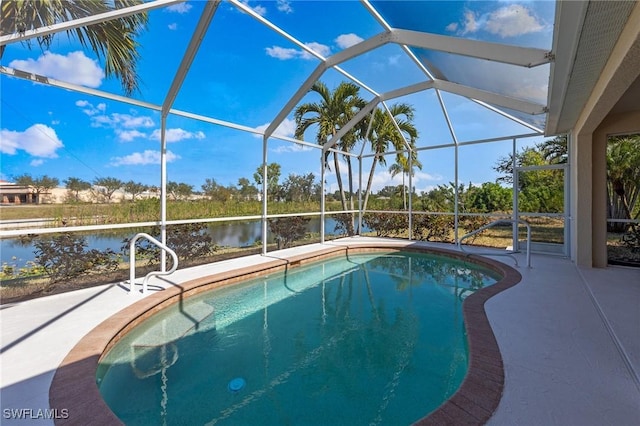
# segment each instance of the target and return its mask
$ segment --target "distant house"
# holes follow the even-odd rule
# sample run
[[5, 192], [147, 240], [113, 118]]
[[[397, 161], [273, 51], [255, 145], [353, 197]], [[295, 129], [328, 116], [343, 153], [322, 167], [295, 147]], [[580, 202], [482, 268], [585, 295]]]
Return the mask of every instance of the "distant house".
[[43, 196], [47, 196], [49, 193], [42, 193], [38, 194], [33, 186], [25, 186], [1, 180], [0, 181], [0, 202], [3, 204], [39, 204], [42, 200]]

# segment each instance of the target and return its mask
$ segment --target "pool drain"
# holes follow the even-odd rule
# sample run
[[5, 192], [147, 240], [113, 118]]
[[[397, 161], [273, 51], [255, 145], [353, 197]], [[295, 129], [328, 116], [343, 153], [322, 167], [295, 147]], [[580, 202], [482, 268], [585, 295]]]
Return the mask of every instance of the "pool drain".
[[245, 386], [246, 382], [243, 378], [238, 377], [233, 379], [229, 382], [228, 387], [229, 391], [234, 392], [234, 393], [240, 391]]

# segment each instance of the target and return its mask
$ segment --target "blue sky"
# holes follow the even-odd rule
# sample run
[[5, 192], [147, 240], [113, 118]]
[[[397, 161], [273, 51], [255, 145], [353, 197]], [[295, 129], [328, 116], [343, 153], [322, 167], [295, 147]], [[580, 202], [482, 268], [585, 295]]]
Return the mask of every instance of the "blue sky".
[[[0, 117], [0, 178], [6, 180], [24, 173], [57, 177], [61, 182], [71, 176], [91, 181], [99, 177], [114, 177], [159, 186], [159, 141], [160, 115], [157, 111], [1, 75], [0, 79], [2, 99]], [[318, 60], [226, 1], [219, 8], [173, 107], [180, 110], [264, 130], [318, 64]], [[554, 2], [479, 2], [373, 2], [392, 26], [446, 35], [550, 49], [553, 25]], [[251, 178], [262, 160], [262, 139], [252, 134], [170, 114], [167, 122], [168, 180], [190, 184], [198, 191], [207, 178], [224, 185], [235, 185], [240, 177]], [[326, 2], [322, 1], [245, 1], [248, 6], [325, 57], [383, 31], [382, 27], [358, 1]], [[205, 4], [201, 1], [192, 1], [149, 12], [149, 28], [141, 37], [139, 71], [141, 91], [134, 98], [161, 106]], [[105, 78], [100, 61], [64, 35], [57, 35], [49, 50], [43, 52], [36, 43], [7, 45], [1, 65], [120, 95], [119, 81]], [[543, 66], [531, 71], [474, 59], [423, 51], [417, 56], [434, 64], [452, 80], [463, 84], [480, 79], [479, 87], [516, 94], [521, 98], [545, 103], [548, 69]], [[381, 93], [424, 80], [424, 75], [396, 44], [390, 44], [342, 64], [342, 68], [368, 86]], [[532, 132], [527, 128], [456, 95], [441, 93], [459, 142]], [[387, 102], [408, 102], [416, 108], [415, 124], [420, 133], [418, 146], [433, 146], [453, 142], [434, 91], [430, 90]], [[477, 183], [496, 180], [492, 165], [511, 150], [511, 141], [460, 147], [460, 181]], [[320, 177], [319, 150], [271, 139], [268, 146], [268, 161], [282, 164], [282, 175], [312, 173]], [[419, 158], [425, 167], [415, 175], [414, 184], [419, 192], [453, 180], [453, 149], [421, 151]], [[392, 180], [386, 169], [378, 167], [373, 189], [402, 182], [399, 175]], [[331, 69], [320, 78], [332, 89], [347, 77]], [[292, 137], [294, 126], [292, 114], [280, 127], [279, 133]], [[327, 177], [330, 191], [335, 189], [335, 178], [331, 173]], [[371, 160], [363, 161], [365, 183]], [[304, 139], [313, 143], [316, 136], [309, 131]], [[368, 100], [374, 96], [362, 88], [361, 95]], [[301, 102], [312, 102], [318, 100], [308, 94]], [[520, 146], [542, 140], [538, 138], [522, 142]]]

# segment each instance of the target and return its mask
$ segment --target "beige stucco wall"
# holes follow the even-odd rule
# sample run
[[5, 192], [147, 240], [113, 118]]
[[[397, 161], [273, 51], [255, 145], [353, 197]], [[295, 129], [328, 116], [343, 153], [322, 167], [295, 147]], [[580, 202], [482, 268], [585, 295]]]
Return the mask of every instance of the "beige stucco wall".
[[606, 162], [605, 150], [607, 135], [637, 131], [640, 124], [640, 111], [617, 114], [610, 114], [611, 110], [632, 84], [640, 75], [640, 1], [632, 13], [598, 81], [576, 123], [570, 135], [570, 151], [572, 168], [570, 178], [572, 191], [570, 204], [571, 220], [570, 228], [571, 238], [571, 257], [579, 266], [594, 267], [605, 267], [607, 263], [606, 254]]

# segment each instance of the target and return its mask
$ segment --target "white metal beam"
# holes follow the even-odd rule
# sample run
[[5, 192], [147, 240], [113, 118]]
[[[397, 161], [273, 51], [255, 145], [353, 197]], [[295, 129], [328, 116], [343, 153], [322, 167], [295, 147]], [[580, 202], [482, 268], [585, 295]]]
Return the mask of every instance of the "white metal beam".
[[413, 150], [411, 146], [405, 137], [395, 118], [392, 114], [389, 108], [385, 102], [383, 100], [382, 104], [387, 113], [391, 120], [394, 126], [398, 132], [403, 141], [404, 145], [409, 153]]
[[237, 0], [229, 0], [229, 2], [242, 11], [247, 14], [251, 16], [269, 28], [287, 39], [311, 55], [322, 61], [327, 60], [323, 56], [316, 52], [305, 44], [301, 42], [260, 15], [251, 8], [241, 1]]
[[366, 105], [348, 122], [331, 138], [323, 145], [323, 153], [327, 151], [331, 148], [349, 131], [368, 114], [375, 108], [380, 101], [379, 97], [376, 97]]
[[[534, 126], [508, 114], [501, 110], [476, 99], [470, 99], [473, 101], [507, 118], [512, 120], [537, 132], [541, 131]], [[412, 50], [405, 44], [402, 44], [401, 47], [410, 58], [427, 77], [432, 80], [436, 80], [434, 76], [416, 56]], [[387, 32], [391, 32], [393, 29], [369, 2], [368, 0], [361, 0], [361, 2], [369, 12]], [[446, 121], [455, 144], [459, 143], [458, 142], [455, 132], [455, 128], [449, 117], [447, 110], [440, 92], [437, 88], [436, 93]], [[547, 55], [548, 59], [554, 59], [552, 55]], [[552, 60], [551, 65], [553, 70], [554, 63]], [[552, 51], [558, 51], [555, 47]], [[557, 11], [555, 15], [559, 15]]]
[[471, 87], [443, 80], [435, 80], [434, 83], [435, 88], [443, 91], [460, 95], [472, 99], [477, 99], [492, 104], [534, 115], [546, 113], [546, 106], [505, 96]]
[[448, 112], [441, 94], [439, 90], [436, 89], [435, 92], [437, 96], [440, 105], [446, 122], [452, 137], [453, 142], [457, 145], [458, 141], [457, 137], [455, 133], [455, 130], [449, 116]]
[[308, 92], [317, 80], [320, 78], [327, 68], [324, 62], [318, 65], [318, 66], [285, 105], [270, 124], [264, 132], [265, 138], [270, 138], [277, 128], [284, 120], [298, 103]]
[[27, 80], [45, 85], [56, 87], [76, 92], [83, 93], [99, 97], [149, 109], [160, 111], [162, 106], [114, 94], [78, 85], [61, 81], [37, 74], [2, 66], [0, 64], [0, 73], [17, 78]]
[[[162, 106], [102, 91], [96, 89], [88, 88], [71, 83], [64, 82], [44, 76], [24, 71], [2, 66], [0, 64], [0, 74], [4, 74], [12, 77], [22, 79], [49, 86], [61, 88], [75, 92], [82, 93], [156, 111], [162, 111]], [[194, 113], [180, 110], [172, 108], [168, 113], [180, 116], [216, 125], [259, 135], [264, 135], [264, 131], [251, 127]], [[273, 134], [272, 138], [295, 143], [316, 149], [320, 149], [319, 145], [309, 142], [281, 135]]]
[[[170, 113], [172, 114], [200, 121], [233, 129], [261, 136], [264, 136], [264, 131], [259, 129], [231, 122], [210, 117], [194, 113], [178, 110], [171, 108]], [[277, 134], [273, 134], [271, 138], [277, 139], [298, 144], [303, 146], [307, 146], [316, 149], [321, 149], [318, 144], [305, 141]]]
[[392, 29], [392, 42], [405, 45], [483, 59], [530, 68], [551, 62], [551, 56], [548, 51], [541, 49], [529, 48], [455, 37], [440, 35], [408, 30]]
[[493, 106], [479, 100], [475, 99], [470, 100], [496, 113], [505, 117], [540, 134], [544, 133], [543, 130], [529, 123], [503, 111]]
[[[176, 97], [206, 33], [210, 23], [220, 3], [220, 0], [206, 3], [204, 8], [179, 67], [175, 74], [171, 85], [162, 105], [161, 118], [161, 136], [160, 140], [161, 164], [161, 243], [167, 245], [166, 228], [167, 196], [166, 190], [167, 182], [167, 164], [166, 118]], [[166, 271], [166, 253], [163, 249], [161, 260], [162, 272]]]
[[396, 98], [423, 91], [430, 89], [434, 87], [434, 81], [425, 81], [397, 89], [384, 93], [379, 96], [380, 100], [387, 100]]
[[328, 67], [333, 67], [350, 59], [361, 55], [388, 43], [391, 41], [391, 33], [385, 32], [376, 35], [370, 38], [345, 49], [333, 55], [325, 61]]
[[324, 57], [291, 35], [257, 13], [252, 9], [242, 2], [238, 0], [229, 0], [231, 4], [254, 18], [275, 32], [282, 36], [322, 62], [307, 79], [300, 88], [272, 121], [264, 133], [267, 138], [271, 137], [276, 128], [280, 125], [297, 104], [313, 85], [330, 66], [326, 62], [333, 61], [331, 67], [349, 79], [374, 95], [378, 96], [377, 92], [349, 73], [340, 68], [337, 64], [374, 48], [380, 43], [383, 44], [388, 42], [388, 34], [383, 33], [373, 37], [373, 40], [360, 43], [361, 46], [352, 48], [348, 53], [339, 52], [337, 57], [332, 60]]
[[[363, 5], [379, 24], [383, 27], [386, 32], [390, 33], [393, 28], [391, 26], [378, 12], [370, 3], [368, 0], [360, 0]], [[401, 45], [402, 49], [426, 76], [430, 79], [434, 79], [434, 77], [428, 69], [424, 65], [415, 55], [410, 49], [407, 45]]]
[[0, 36], [0, 46], [12, 43], [19, 42], [60, 32], [70, 30], [124, 17], [177, 3], [181, 3], [186, 0], [156, 0], [128, 7], [86, 17], [25, 31], [20, 33], [16, 33]]
[[178, 69], [174, 75], [174, 78], [162, 106], [162, 116], [166, 117], [181, 87], [202, 42], [205, 36], [210, 23], [219, 5], [221, 0], [206, 2], [199, 21], [193, 33], [192, 37]]

